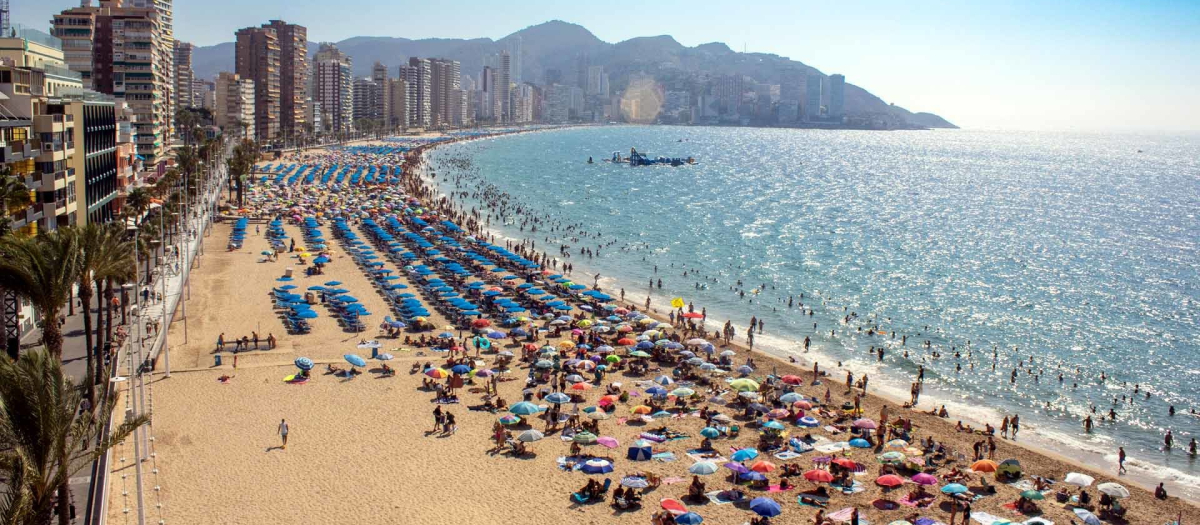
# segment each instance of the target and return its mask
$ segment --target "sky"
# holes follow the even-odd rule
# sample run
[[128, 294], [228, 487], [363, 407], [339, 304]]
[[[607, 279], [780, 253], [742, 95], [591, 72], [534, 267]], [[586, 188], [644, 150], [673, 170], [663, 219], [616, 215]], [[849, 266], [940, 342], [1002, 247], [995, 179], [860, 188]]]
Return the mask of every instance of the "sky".
[[[1092, 131], [1200, 131], [1200, 0], [1093, 1], [1028, 0], [957, 2], [858, 0], [839, 2], [819, 1], [607, 0], [603, 2], [524, 0], [517, 2], [462, 0], [452, 2], [340, 0], [336, 3], [271, 0], [175, 0], [176, 37], [203, 46], [233, 40], [234, 30], [278, 18], [306, 26], [312, 41], [336, 41], [355, 36], [390, 36], [410, 38], [498, 38], [554, 18], [583, 25], [605, 42], [616, 42], [634, 37], [668, 34], [686, 46], [722, 41], [734, 49], [776, 54], [804, 62], [827, 73], [838, 73], [885, 100], [913, 111], [933, 112], [963, 127], [981, 129]], [[16, 0], [12, 6], [14, 22], [46, 30], [54, 13], [79, 4], [68, 0]]]

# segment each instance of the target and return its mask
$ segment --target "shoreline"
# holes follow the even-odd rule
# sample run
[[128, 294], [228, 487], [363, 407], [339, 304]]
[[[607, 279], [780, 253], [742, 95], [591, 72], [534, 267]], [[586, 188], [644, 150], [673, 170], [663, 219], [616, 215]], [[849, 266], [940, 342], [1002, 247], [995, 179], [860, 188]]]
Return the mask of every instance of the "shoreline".
[[[1148, 472], [1138, 472], [1131, 467], [1138, 466], [1140, 470], [1152, 471], [1165, 466], [1132, 458], [1126, 461], [1131, 470], [1118, 478], [1110, 475], [1110, 471], [1098, 469], [1092, 461], [1100, 460], [1107, 467], [1110, 463], [1115, 472], [1115, 447], [1111, 456], [1100, 452], [1079, 449], [1079, 456], [1073, 456], [1053, 446], [1054, 439], [1037, 437], [1039, 426], [1023, 421], [1022, 435], [1034, 442], [1005, 440], [1007, 444], [1015, 445], [1028, 453], [1041, 455], [1097, 475], [1097, 479], [1106, 478], [1134, 485], [1151, 495], [1156, 483], [1173, 481], [1177, 477], [1169, 475], [1155, 476]], [[868, 396], [889, 405], [889, 411], [902, 410], [904, 414], [920, 415], [946, 425], [951, 433], [955, 430], [950, 420], [960, 421], [980, 429], [987, 424], [997, 425], [996, 421], [978, 417], [968, 411], [968, 405], [946, 398], [953, 393], [942, 388], [934, 387], [940, 397], [923, 390], [919, 405], [934, 408], [945, 405], [950, 409], [950, 418], [935, 418], [920, 410], [899, 408], [908, 402], [900, 388], [879, 389], [880, 378], [875, 376]], [[783, 337], [768, 335], [767, 339], [781, 340], [784, 344], [765, 344], [757, 336], [754, 357], [766, 356], [777, 365], [799, 366], [800, 371], [810, 370], [817, 362], [807, 353], [788, 350], [783, 346], [800, 346], [799, 341], [793, 342]], [[650, 291], [652, 311], [641, 310], [645, 304], [632, 301], [616, 301], [626, 307], [632, 306], [662, 322], [669, 322], [665, 312], [672, 310], [669, 296]], [[830, 358], [821, 365], [821, 371], [831, 378], [844, 377], [846, 372], [853, 372], [856, 378], [862, 377], [861, 371], [843, 365], [828, 354], [824, 354]], [[493, 226], [481, 228], [495, 238], [494, 242], [503, 244], [506, 240], [518, 244], [531, 239], [511, 236]], [[439, 180], [429, 178], [426, 170], [421, 171], [422, 182], [433, 185], [439, 198], [448, 197], [446, 192], [439, 184], [446, 179], [438, 172]], [[1186, 495], [1178, 498], [1200, 511], [1200, 490], [1184, 488]], [[584, 259], [577, 263], [575, 259], [569, 259], [574, 269], [590, 277], [598, 271]], [[603, 276], [600, 289], [616, 290], [621, 288], [621, 277]], [[722, 323], [710, 316], [705, 326], [706, 330], [719, 332]], [[745, 341], [735, 339], [730, 346], [741, 352], [751, 352]], [[434, 145], [422, 154], [423, 163], [428, 164], [430, 155], [436, 146], [449, 145], [455, 142], [445, 142]], [[515, 134], [500, 134], [470, 139], [477, 140], [505, 137]], [[986, 409], [1002, 415], [1003, 409], [988, 405]], [[820, 343], [814, 339], [812, 347], [815, 352], [820, 353]], [[786, 357], [795, 357], [799, 363], [789, 363]], [[1071, 447], [1070, 443], [1057, 442], [1063, 447]], [[561, 263], [566, 263], [559, 256], [552, 256]], [[694, 306], [698, 311], [704, 305], [698, 303]], [[623, 282], [630, 284], [636, 282], [627, 278]], [[605, 285], [606, 280], [614, 284]], [[1183, 477], [1190, 475], [1180, 472]], [[462, 204], [452, 200], [452, 204]], [[930, 404], [929, 399], [937, 399]]]
[[[299, 279], [300, 289], [327, 281], [342, 281], [375, 315], [361, 334], [340, 329], [321, 306], [310, 335], [283, 334], [268, 296], [279, 274], [295, 263], [285, 258], [278, 264], [256, 261], [266, 238], [249, 234], [244, 249], [222, 250], [232, 225], [222, 222], [207, 239], [209, 257], [193, 279], [197, 290], [189, 309], [191, 340], [182, 343], [178, 319], [168, 332], [177, 368], [192, 370], [167, 379], [159, 375], [148, 387], [156, 410], [154, 460], [162, 482], [160, 518], [213, 523], [269, 523], [294, 520], [300, 511], [305, 522], [406, 523], [464, 523], [498, 519], [513, 523], [559, 522], [645, 524], [663, 497], [679, 498], [688, 486], [665, 484], [647, 496], [641, 512], [616, 512], [607, 504], [573, 505], [567, 496], [588, 479], [604, 479], [555, 469], [555, 457], [567, 453], [557, 434], [531, 446], [536, 455], [517, 458], [504, 454], [487, 454], [487, 429], [501, 415], [469, 410], [478, 393], [464, 394], [462, 404], [438, 405], [459, 416], [457, 435], [431, 435], [429, 392], [418, 388], [425, 375], [405, 373], [411, 364], [444, 361], [445, 355], [420, 348], [404, 350], [399, 340], [378, 339], [395, 358], [396, 377], [378, 377], [373, 359], [361, 378], [346, 381], [314, 371], [314, 379], [303, 385], [280, 383], [280, 379], [296, 370], [292, 360], [303, 355], [318, 363], [337, 362], [344, 353], [370, 354], [354, 348], [357, 341], [379, 337], [374, 328], [389, 311], [370, 279], [346, 252], [343, 240], [330, 243], [335, 254], [325, 276]], [[278, 349], [242, 353], [236, 370], [226, 353], [223, 365], [213, 366], [215, 334], [248, 335], [250, 330], [280, 335]], [[1198, 513], [1175, 497], [1163, 504], [1131, 485], [1130, 522], [1161, 525], [1176, 508], [1190, 518]], [[625, 462], [624, 448], [588, 450], [621, 458], [608, 476], [620, 481], [622, 474], [638, 469], [662, 476], [688, 475], [681, 447], [696, 445], [698, 438], [674, 446], [678, 462]], [[1063, 470], [1090, 471], [1001, 439], [996, 460], [1017, 455], [1030, 473], [1061, 477]], [[958, 452], [968, 450], [973, 435], [956, 433], [946, 420], [913, 414], [921, 438], [930, 435]], [[865, 494], [841, 496], [831, 510], [850, 504], [862, 509], [873, 524], [904, 518], [900, 510], [885, 515], [865, 504], [875, 497], [886, 498], [868, 476], [860, 480], [869, 486]], [[709, 523], [742, 523], [754, 515], [741, 507], [708, 503], [692, 507]], [[772, 523], [809, 523], [814, 509], [797, 507], [795, 493], [773, 494], [786, 508]], [[759, 351], [752, 355], [762, 362], [755, 376], [795, 369], [801, 377], [811, 377], [811, 370]], [[644, 427], [602, 420], [604, 431], [628, 445]], [[702, 420], [687, 416], [658, 422], [697, 436]], [[284, 452], [274, 429], [282, 417], [292, 425], [293, 439]], [[120, 519], [122, 476], [112, 476], [112, 519]], [[866, 417], [876, 418], [881, 405], [897, 406], [872, 393], [864, 398]], [[1013, 490], [1001, 484], [1002, 494], [977, 503], [979, 512], [1009, 500]], [[501, 397], [514, 402], [520, 399], [522, 383], [500, 382]], [[440, 145], [501, 136], [455, 138], [421, 147], [422, 159]], [[648, 378], [613, 374], [606, 381], [625, 381], [631, 390]], [[1045, 501], [1046, 514], [1060, 524], [1068, 521], [1051, 501]], [[826, 378], [838, 403], [846, 399], [836, 376]], [[727, 485], [719, 475], [703, 479], [717, 489]], [[510, 377], [523, 378], [527, 364], [516, 363]], [[924, 514], [945, 519], [944, 511], [932, 506]], [[300, 227], [287, 222], [286, 234], [297, 238]], [[749, 352], [736, 343], [738, 364]], [[402, 283], [413, 283], [413, 275], [398, 271]], [[436, 207], [437, 192], [421, 200]], [[627, 415], [635, 400], [612, 416]], [[406, 176], [402, 188], [410, 187], [416, 174]], [[816, 396], [817, 390], [806, 385], [800, 391]], [[746, 429], [741, 444], [757, 433]], [[217, 382], [218, 375], [231, 375], [229, 382]], [[807, 467], [811, 455], [797, 461]], [[410, 500], [439, 503], [411, 505]], [[128, 474], [128, 464], [114, 471]], [[721, 449], [734, 441], [720, 440]]]

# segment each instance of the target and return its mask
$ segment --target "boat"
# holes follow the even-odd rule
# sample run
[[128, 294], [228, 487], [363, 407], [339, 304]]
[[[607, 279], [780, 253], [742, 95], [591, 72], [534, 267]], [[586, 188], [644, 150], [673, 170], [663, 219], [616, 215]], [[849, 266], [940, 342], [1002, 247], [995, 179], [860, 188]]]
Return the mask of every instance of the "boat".
[[619, 152], [614, 152], [610, 162], [617, 163], [627, 163], [631, 166], [646, 166], [667, 165], [675, 167], [686, 165], [691, 165], [696, 163], [694, 157], [681, 158], [659, 157], [652, 157], [639, 153], [635, 148], [631, 148], [628, 158], [622, 159]]

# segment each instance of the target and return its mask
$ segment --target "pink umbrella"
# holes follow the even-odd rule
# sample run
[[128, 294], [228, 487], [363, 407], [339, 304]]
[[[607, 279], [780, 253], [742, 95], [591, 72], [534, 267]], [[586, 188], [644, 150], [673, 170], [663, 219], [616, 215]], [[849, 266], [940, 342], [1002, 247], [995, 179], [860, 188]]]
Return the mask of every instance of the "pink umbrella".
[[800, 409], [807, 410], [812, 409], [812, 404], [805, 400], [800, 400], [793, 403], [793, 406]]
[[920, 473], [915, 475], [911, 478], [913, 482], [917, 484], [926, 486], [935, 485], [938, 483], [938, 479], [934, 476], [926, 473]]
[[616, 438], [609, 436], [602, 436], [597, 439], [597, 443], [603, 446], [608, 448], [613, 449], [619, 446], [619, 442]]
[[872, 430], [877, 428], [877, 424], [873, 420], [866, 418], [862, 418], [854, 421], [853, 426], [854, 428], [865, 429], [870, 429]]

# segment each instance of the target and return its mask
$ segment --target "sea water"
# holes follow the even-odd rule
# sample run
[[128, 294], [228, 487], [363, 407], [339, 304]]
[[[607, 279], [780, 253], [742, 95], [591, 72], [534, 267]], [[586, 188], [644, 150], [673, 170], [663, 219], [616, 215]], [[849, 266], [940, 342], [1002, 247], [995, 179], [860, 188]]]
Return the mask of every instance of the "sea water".
[[[765, 331], [754, 343], [775, 353], [870, 375], [872, 389], [905, 398], [920, 365], [926, 367], [922, 409], [946, 404], [953, 418], [997, 424], [1004, 414], [1021, 414], [1023, 439], [1113, 471], [1117, 446], [1124, 446], [1141, 481], [1165, 477], [1176, 494], [1200, 495], [1200, 460], [1186, 456], [1187, 441], [1199, 434], [1200, 381], [1200, 135], [1048, 133], [968, 131], [876, 132], [731, 128], [609, 126], [524, 134], [450, 145], [430, 155], [441, 190], [478, 194], [461, 201], [488, 216], [484, 197], [505, 199], [509, 205], [504, 218], [491, 211], [491, 229], [509, 238], [534, 239], [538, 250], [555, 255], [567, 244], [577, 281], [591, 285], [596, 273], [604, 290], [641, 304], [650, 294], [661, 313], [672, 296], [706, 307], [711, 331], [731, 319], [742, 341], [751, 315], [765, 321]], [[678, 167], [635, 167], [606, 161], [616, 151], [627, 157], [631, 146], [652, 156], [695, 157], [698, 164]], [[469, 158], [473, 169], [452, 169], [441, 160]], [[1081, 420], [1094, 408], [1095, 431], [1086, 435]], [[1175, 450], [1160, 451], [1167, 428], [1174, 432]], [[602, 246], [597, 257], [580, 256], [579, 248]], [[534, 234], [526, 220], [534, 215], [545, 220]], [[570, 223], [593, 238], [562, 231]], [[887, 348], [881, 363], [868, 348]], [[811, 337], [812, 351], [804, 353], [799, 341]], [[869, 327], [886, 333], [869, 337]]]

